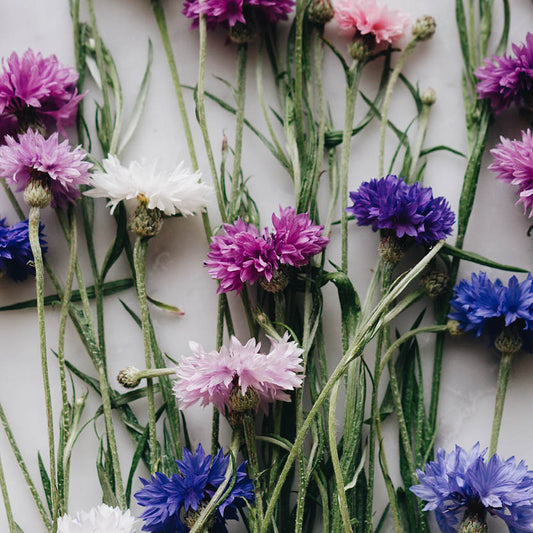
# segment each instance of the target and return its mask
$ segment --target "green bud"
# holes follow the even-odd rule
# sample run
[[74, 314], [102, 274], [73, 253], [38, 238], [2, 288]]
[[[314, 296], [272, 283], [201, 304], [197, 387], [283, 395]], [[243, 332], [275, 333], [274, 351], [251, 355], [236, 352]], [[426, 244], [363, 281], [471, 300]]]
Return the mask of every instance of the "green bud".
[[144, 195], [141, 194], [137, 196], [139, 204], [133, 216], [130, 221], [130, 229], [139, 236], [144, 237], [152, 237], [158, 234], [163, 223], [162, 213], [158, 208], [150, 209], [147, 207], [148, 201]]
[[319, 26], [322, 26], [334, 18], [334, 9], [332, 5], [331, 0], [312, 0], [308, 10], [308, 18], [310, 22]]
[[427, 106], [431, 106], [435, 103], [437, 98], [435, 90], [429, 87], [422, 92], [421, 97], [422, 103]]
[[124, 369], [120, 371], [117, 377], [117, 381], [122, 385], [127, 388], [134, 388], [138, 386], [140, 382], [140, 370], [133, 366], [129, 366]]
[[254, 40], [257, 34], [257, 29], [255, 23], [246, 21], [246, 23], [235, 22], [237, 23], [229, 28], [229, 37], [232, 42], [239, 45], [245, 44], [250, 42]]
[[259, 282], [262, 288], [267, 291], [273, 293], [277, 293], [283, 291], [287, 286], [290, 280], [286, 267], [282, 266], [278, 270], [274, 270], [271, 280], [267, 281], [265, 278], [261, 278]]
[[413, 37], [419, 41], [429, 40], [434, 34], [436, 30], [436, 22], [434, 18], [430, 16], [424, 16], [417, 19], [414, 24], [412, 28], [412, 33]]
[[398, 238], [394, 235], [388, 235], [381, 240], [379, 244], [379, 253], [381, 258], [385, 261], [390, 263], [394, 265], [398, 264], [404, 255], [404, 251], [402, 246]]
[[28, 184], [24, 190], [24, 198], [27, 204], [31, 207], [43, 208], [51, 204], [52, 197], [50, 188], [46, 185], [45, 185], [41, 179], [32, 179]]
[[452, 336], [461, 336], [465, 333], [463, 329], [460, 327], [460, 323], [456, 320], [448, 320], [447, 323], [448, 333]]
[[449, 281], [449, 277], [446, 273], [441, 271], [436, 270], [432, 271], [421, 279], [421, 284], [426, 291], [427, 295], [431, 298], [435, 298], [443, 293], [446, 289], [448, 285]]
[[496, 338], [494, 346], [500, 353], [505, 354], [514, 354], [520, 351], [522, 347], [523, 343], [522, 339], [520, 335], [515, 329], [516, 328], [508, 327], [502, 330]]

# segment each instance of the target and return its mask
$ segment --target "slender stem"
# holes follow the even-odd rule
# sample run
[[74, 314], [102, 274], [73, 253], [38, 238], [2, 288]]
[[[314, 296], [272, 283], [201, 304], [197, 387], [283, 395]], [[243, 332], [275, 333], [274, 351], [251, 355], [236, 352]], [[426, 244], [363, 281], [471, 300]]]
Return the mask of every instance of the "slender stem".
[[152, 9], [158, 26], [165, 51], [174, 86], [176, 96], [181, 116], [192, 166], [195, 171], [198, 169], [198, 163], [195, 148], [183, 95], [182, 87], [180, 81], [174, 54], [172, 48], [171, 42], [169, 37], [165, 14], [160, 0], [151, 0]]
[[255, 433], [255, 422], [253, 416], [245, 413], [243, 423], [243, 429], [248, 456], [251, 475], [254, 484], [256, 501], [255, 500], [256, 516], [256, 522], [255, 526], [259, 532], [262, 525], [263, 519], [263, 509], [262, 490], [260, 476], [258, 459], [256, 450]]
[[379, 170], [378, 175], [382, 176], [384, 172], [384, 152], [386, 131], [388, 122], [388, 114], [394, 88], [405, 62], [417, 43], [417, 39], [413, 38], [402, 52], [399, 59], [392, 72], [389, 78], [384, 98], [381, 117], [380, 134], [379, 157]]
[[341, 198], [341, 232], [342, 258], [341, 262], [342, 270], [347, 274], [348, 256], [348, 231], [347, 227], [348, 219], [348, 215], [344, 209], [346, 205], [348, 194], [348, 178], [352, 133], [356, 99], [358, 90], [359, 81], [363, 65], [357, 61], [354, 60], [347, 75], [346, 100], [345, 117], [341, 151], [340, 192]]
[[46, 338], [44, 309], [44, 271], [42, 253], [39, 237], [40, 213], [40, 207], [31, 207], [29, 217], [29, 236], [31, 248], [34, 259], [36, 282], [36, 292], [40, 346], [42, 373], [45, 400], [48, 435], [50, 470], [49, 474], [54, 527], [58, 516], [58, 499], [56, 479], [55, 442], [52, 403], [47, 356]]
[[423, 104], [418, 123], [418, 130], [413, 151], [412, 152], [412, 159], [408, 179], [408, 183], [414, 183], [416, 176], [417, 166], [424, 141], [426, 135], [430, 112], [432, 105]]
[[21, 208], [19, 203], [16, 198], [14, 194], [4, 179], [0, 179], [3, 188], [11, 204], [20, 220], [25, 220], [26, 216]]
[[0, 486], [4, 502], [4, 504], [10, 533], [17, 533], [17, 529], [14, 520], [8, 492], [2, 463], [0, 455]]
[[243, 136], [244, 122], [244, 114], [246, 90], [246, 69], [248, 52], [248, 48], [247, 44], [239, 44], [237, 51], [237, 79], [236, 102], [236, 121], [234, 155], [232, 177], [231, 175], [232, 185], [230, 201], [228, 212], [231, 221], [237, 217], [237, 202], [239, 197], [239, 193], [242, 170], [241, 167]]
[[294, 76], [294, 106], [297, 140], [298, 143], [304, 143], [304, 127], [303, 112], [304, 108], [303, 91], [303, 28], [304, 14], [306, 2], [303, 0], [297, 0], [296, 5], [295, 25], [294, 48], [294, 65], [295, 69]]
[[503, 352], [501, 355], [497, 385], [497, 389], [495, 403], [494, 415], [491, 434], [491, 439], [489, 449], [489, 457], [496, 453], [503, 413], [504, 404], [508, 385], [513, 353]]
[[[139, 236], [136, 240], [134, 248], [134, 260], [138, 298], [141, 312], [141, 319], [143, 335], [145, 356], [145, 366], [147, 370], [152, 369], [152, 354], [150, 330], [150, 322], [145, 282], [146, 257], [148, 242], [147, 240]], [[148, 377], [146, 388], [147, 392], [148, 406], [149, 445], [150, 451], [150, 465], [151, 473], [155, 472], [157, 460], [156, 417], [155, 419], [155, 405], [153, 385], [153, 380]]]

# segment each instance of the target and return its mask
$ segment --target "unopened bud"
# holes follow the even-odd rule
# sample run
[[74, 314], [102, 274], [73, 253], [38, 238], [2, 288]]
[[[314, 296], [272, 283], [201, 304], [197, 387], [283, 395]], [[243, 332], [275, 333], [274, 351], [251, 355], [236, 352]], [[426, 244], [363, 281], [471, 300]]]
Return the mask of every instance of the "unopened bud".
[[447, 288], [449, 281], [449, 277], [446, 273], [441, 271], [436, 270], [431, 272], [422, 278], [421, 284], [426, 291], [427, 295], [431, 298], [435, 298], [443, 293], [443, 291]]
[[158, 234], [163, 223], [162, 213], [158, 208], [152, 209], [147, 208], [148, 202], [145, 196], [141, 194], [137, 197], [139, 204], [133, 216], [130, 221], [130, 230], [142, 237], [152, 237]]
[[280, 269], [273, 271], [271, 280], [269, 281], [265, 278], [261, 278], [259, 282], [262, 288], [267, 291], [273, 293], [277, 293], [283, 291], [287, 286], [289, 282], [289, 276], [286, 268], [282, 266]]
[[522, 347], [523, 343], [522, 339], [518, 332], [515, 331], [514, 328], [504, 328], [499, 334], [496, 338], [494, 345], [499, 352], [503, 354], [514, 354], [520, 351]]
[[485, 511], [481, 510], [477, 511], [467, 510], [464, 517], [459, 530], [459, 533], [488, 533], [488, 528], [485, 518]]
[[379, 244], [379, 253], [381, 258], [386, 262], [396, 265], [403, 258], [404, 252], [403, 248], [400, 242], [395, 235], [389, 235], [381, 240]]
[[461, 336], [465, 333], [463, 329], [461, 328], [460, 323], [456, 320], [448, 320], [447, 324], [448, 332], [451, 336]]
[[422, 92], [421, 96], [421, 100], [423, 104], [427, 106], [431, 106], [436, 102], [437, 96], [435, 90], [429, 87]]
[[134, 388], [138, 386], [140, 382], [140, 370], [132, 366], [130, 366], [120, 371], [117, 377], [117, 381], [125, 387], [128, 388]]
[[430, 39], [434, 34], [436, 30], [436, 22], [434, 18], [430, 16], [422, 16], [416, 20], [412, 28], [412, 34], [415, 39], [422, 41]]
[[312, 0], [308, 10], [308, 18], [311, 23], [321, 26], [325, 25], [328, 22], [333, 19], [334, 15], [334, 9], [332, 5], [331, 0]]
[[232, 42], [239, 45], [245, 44], [250, 42], [254, 40], [256, 36], [257, 32], [256, 25], [252, 22], [248, 22], [244, 23], [236, 22], [229, 30], [229, 37]]
[[374, 47], [367, 39], [357, 37], [350, 45], [349, 52], [353, 59], [362, 62], [366, 61], [371, 55], [373, 51]]
[[34, 207], [43, 208], [48, 206], [51, 202], [52, 198], [51, 191], [49, 187], [43, 184], [42, 180], [33, 180], [32, 178], [24, 190], [24, 198], [26, 202], [30, 207]]

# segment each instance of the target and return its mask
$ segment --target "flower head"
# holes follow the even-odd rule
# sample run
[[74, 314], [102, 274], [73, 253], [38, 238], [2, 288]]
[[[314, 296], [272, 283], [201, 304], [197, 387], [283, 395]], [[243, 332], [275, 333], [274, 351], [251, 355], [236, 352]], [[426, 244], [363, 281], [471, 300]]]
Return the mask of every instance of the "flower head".
[[223, 224], [224, 233], [212, 238], [210, 250], [206, 264], [212, 277], [221, 281], [217, 293], [235, 291], [240, 292], [246, 282], [253, 284], [259, 280], [270, 281], [283, 264], [298, 268], [307, 264], [312, 256], [322, 251], [330, 240], [322, 235], [323, 226], [313, 224], [307, 213], [296, 214], [294, 208], [288, 207], [280, 210], [280, 216], [272, 215], [273, 231], [269, 232], [266, 228], [261, 236], [256, 227], [251, 224], [247, 224], [239, 218], [234, 224]]
[[405, 33], [409, 25], [409, 18], [407, 14], [398, 10], [392, 10], [388, 6], [380, 4], [375, 0], [336, 0], [334, 3], [336, 21], [341, 29], [352, 33], [352, 35], [367, 35], [372, 38], [375, 44], [392, 44], [401, 38]]
[[529, 129], [526, 131], [522, 131], [522, 140], [511, 140], [501, 137], [500, 142], [491, 152], [493, 159], [493, 163], [487, 168], [497, 173], [497, 178], [512, 185], [517, 185], [519, 198], [518, 203], [524, 205], [524, 211], [530, 210], [529, 217], [533, 216], [533, 136]]
[[478, 274], [473, 273], [470, 282], [464, 279], [454, 288], [454, 296], [450, 303], [452, 310], [449, 315], [450, 319], [458, 321], [460, 328], [464, 331], [470, 331], [478, 338], [484, 331], [488, 332], [492, 340], [505, 329], [511, 328], [513, 333], [520, 336], [526, 349], [530, 349], [533, 336], [533, 277], [530, 273], [524, 281], [519, 282], [516, 276], [512, 276], [507, 287], [498, 279], [493, 283], [483, 271]]
[[78, 94], [77, 89], [78, 74], [75, 69], [61, 65], [55, 56], [43, 57], [40, 52], [35, 53], [29, 48], [20, 58], [14, 51], [7, 60], [2, 62], [2, 71], [0, 75], [0, 114], [11, 121], [11, 128], [16, 127], [19, 131], [34, 126], [43, 125], [48, 129], [63, 128], [74, 123], [79, 102], [83, 96]]
[[[28, 220], [20, 222], [11, 227], [6, 225], [5, 219], [0, 219], [0, 274], [5, 273], [16, 281], [22, 281], [26, 279], [28, 275], [32, 275], [36, 272], [33, 263], [34, 259], [29, 239]], [[41, 223], [39, 234], [41, 249], [43, 254], [47, 252], [46, 241], [44, 240], [43, 227]]]
[[479, 97], [489, 99], [492, 107], [496, 112], [500, 112], [507, 108], [513, 103], [520, 105], [531, 96], [531, 92], [533, 88], [533, 33], [528, 33], [525, 43], [512, 45], [512, 55], [494, 56], [484, 59], [485, 65], [478, 68], [474, 74], [478, 79], [477, 90]]
[[433, 198], [432, 188], [421, 187], [418, 183], [410, 185], [395, 176], [389, 175], [384, 178], [363, 182], [356, 192], [350, 192], [350, 198], [354, 204], [345, 210], [355, 215], [358, 225], [363, 226], [370, 225], [374, 231], [381, 230], [389, 230], [399, 238], [410, 238], [419, 244], [431, 244], [444, 238], [451, 233], [455, 217], [446, 200], [442, 197]]
[[125, 512], [118, 508], [108, 506], [105, 503], [91, 509], [87, 512], [83, 511], [78, 513], [72, 517], [68, 514], [58, 519], [58, 533], [134, 533], [137, 521], [128, 509]]
[[[189, 530], [188, 524], [190, 519], [194, 519], [194, 513], [205, 505], [224, 481], [230, 458], [224, 455], [222, 448], [213, 459], [211, 455], [206, 455], [200, 443], [193, 455], [187, 448], [183, 448], [183, 459], [176, 462], [180, 473], [169, 477], [159, 472], [151, 477], [150, 481], [141, 478], [144, 487], [135, 494], [138, 504], [146, 509], [141, 516], [144, 521], [143, 531], [149, 531], [155, 533], [168, 533], [185, 532]], [[236, 469], [236, 479], [230, 494], [216, 510], [213, 523], [209, 528], [210, 532], [227, 532], [224, 520], [231, 519], [238, 520], [238, 509], [246, 506], [246, 502], [253, 502], [254, 498], [253, 484], [245, 472], [245, 462]]]
[[26, 133], [18, 135], [18, 141], [10, 136], [6, 136], [4, 146], [0, 146], [0, 173], [15, 191], [20, 191], [25, 189], [31, 181], [39, 181], [52, 192], [52, 207], [65, 207], [80, 196], [78, 185], [88, 183], [90, 163], [84, 160], [86, 154], [80, 147], [72, 148], [66, 140], [60, 143], [57, 132], [46, 139], [39, 133], [30, 129]]
[[411, 487], [411, 491], [426, 502], [425, 511], [435, 511], [438, 524], [443, 533], [452, 533], [456, 531], [457, 523], [464, 513], [481, 508], [505, 521], [511, 532], [533, 533], [533, 472], [528, 470], [524, 460], [517, 464], [514, 457], [504, 460], [494, 454], [489, 460], [485, 459], [486, 449], [481, 451], [478, 442], [469, 452], [458, 446], [448, 455], [442, 447], [437, 451], [436, 461], [425, 464], [425, 471], [416, 470], [420, 484]]
[[84, 194], [96, 198], [103, 197], [109, 199], [108, 205], [112, 213], [119, 202], [138, 198], [142, 195], [146, 200], [148, 209], [157, 209], [169, 216], [176, 215], [188, 216], [204, 210], [212, 191], [210, 187], [200, 181], [201, 176], [200, 172], [193, 172], [186, 168], [184, 162], [180, 162], [178, 166], [171, 172], [157, 172], [157, 162], [133, 161], [126, 167], [122, 165], [116, 156], [110, 156], [103, 161], [104, 171], [97, 171], [90, 178], [91, 189]]
[[266, 409], [267, 404], [276, 400], [289, 401], [289, 397], [285, 391], [292, 390], [301, 386], [302, 381], [301, 350], [295, 342], [288, 340], [289, 336], [287, 332], [279, 342], [271, 338], [271, 351], [266, 354], [260, 353], [261, 345], [251, 338], [244, 346], [237, 338], [232, 336], [228, 347], [224, 346], [218, 351], [206, 352], [201, 345], [191, 342], [192, 355], [182, 357], [177, 372], [178, 379], [174, 385], [174, 392], [179, 402], [185, 408], [199, 401], [203, 405], [212, 404], [224, 412], [224, 407], [229, 407], [230, 396], [234, 388], [239, 387], [243, 395], [250, 387], [257, 393], [260, 405]]

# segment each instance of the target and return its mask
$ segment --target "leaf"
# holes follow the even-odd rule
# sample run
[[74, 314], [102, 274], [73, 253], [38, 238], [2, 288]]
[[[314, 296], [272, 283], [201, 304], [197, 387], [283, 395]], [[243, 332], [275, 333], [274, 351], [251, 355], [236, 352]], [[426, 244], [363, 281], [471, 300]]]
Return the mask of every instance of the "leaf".
[[101, 270], [100, 277], [101, 282], [104, 282], [107, 274], [113, 265], [120, 256], [125, 247], [127, 240], [129, 243], [129, 238], [127, 228], [127, 217], [126, 210], [123, 203], [121, 201], [113, 213], [117, 226], [115, 238], [105, 257]]
[[464, 158], [467, 156], [463, 153], [450, 147], [443, 145], [438, 145], [433, 147], [432, 147], [421, 150], [420, 155], [421, 156], [429, 155], [431, 153], [439, 151], [447, 151]]
[[40, 452], [38, 452], [38, 462], [39, 470], [47, 504], [51, 515], [53, 515], [53, 511], [51, 491], [51, 485], [49, 476], [47, 471], [44, 465]]
[[515, 272], [528, 273], [531, 272], [527, 269], [499, 263], [482, 256], [476, 253], [463, 250], [445, 243], [440, 252], [441, 253], [482, 265], [501, 270]]
[[150, 303], [163, 310], [177, 315], [182, 316], [186, 313], [177, 307], [170, 304], [165, 303], [155, 299], [147, 295], [147, 299]]

